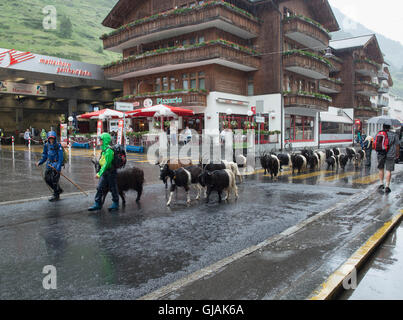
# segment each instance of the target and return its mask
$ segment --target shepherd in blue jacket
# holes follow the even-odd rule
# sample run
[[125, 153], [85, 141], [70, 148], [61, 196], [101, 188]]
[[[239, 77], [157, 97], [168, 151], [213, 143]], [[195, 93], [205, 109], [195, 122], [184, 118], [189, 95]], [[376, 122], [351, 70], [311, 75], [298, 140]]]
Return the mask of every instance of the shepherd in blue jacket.
[[45, 174], [45, 181], [47, 184], [54, 192], [53, 197], [48, 200], [52, 202], [59, 201], [60, 195], [63, 191], [60, 187], [59, 182], [60, 178], [60, 174], [63, 164], [63, 149], [60, 143], [57, 142], [57, 135], [55, 131], [50, 131], [47, 135], [48, 142], [44, 146], [42, 155], [42, 159], [36, 164], [38, 167], [47, 161], [47, 163]]

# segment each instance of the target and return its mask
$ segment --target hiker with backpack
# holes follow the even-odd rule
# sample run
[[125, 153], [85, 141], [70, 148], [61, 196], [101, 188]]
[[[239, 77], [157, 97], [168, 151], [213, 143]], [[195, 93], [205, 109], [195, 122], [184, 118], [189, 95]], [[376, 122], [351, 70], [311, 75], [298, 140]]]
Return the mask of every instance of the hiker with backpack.
[[114, 165], [115, 153], [111, 146], [112, 138], [109, 133], [103, 133], [100, 138], [102, 145], [101, 147], [102, 149], [101, 157], [99, 161], [100, 169], [98, 173], [96, 174], [96, 178], [100, 180], [97, 188], [97, 192], [95, 198], [95, 204], [87, 211], [97, 211], [102, 209], [103, 201], [103, 190], [106, 189], [111, 190], [113, 203], [109, 210], [110, 211], [117, 211], [119, 208], [119, 196], [117, 184], [117, 165]]
[[[391, 126], [387, 124], [383, 124], [383, 130], [378, 133], [375, 139], [374, 146], [377, 153], [378, 159], [378, 163], [379, 175], [381, 183], [378, 189], [387, 193], [391, 193], [390, 185], [392, 172], [394, 171], [395, 167], [395, 162], [397, 151], [397, 147], [400, 143], [397, 135], [390, 131]], [[384, 178], [386, 178], [386, 187], [384, 182]], [[386, 170], [386, 176], [385, 173], [385, 168]]]
[[50, 131], [47, 135], [48, 142], [44, 144], [42, 159], [35, 165], [38, 167], [46, 162], [47, 164], [45, 173], [44, 178], [46, 183], [53, 191], [53, 196], [48, 200], [51, 202], [58, 201], [60, 198], [60, 194], [64, 192], [60, 187], [59, 182], [60, 178], [60, 174], [65, 161], [65, 155], [64, 150], [60, 143], [57, 142], [57, 135], [55, 131]]

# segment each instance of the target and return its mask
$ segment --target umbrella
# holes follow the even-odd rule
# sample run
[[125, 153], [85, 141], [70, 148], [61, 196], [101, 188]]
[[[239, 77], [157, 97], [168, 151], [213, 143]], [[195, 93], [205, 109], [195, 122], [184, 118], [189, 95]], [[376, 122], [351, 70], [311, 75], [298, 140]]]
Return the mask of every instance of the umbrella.
[[98, 119], [103, 120], [109, 118], [122, 118], [124, 117], [124, 113], [122, 112], [110, 109], [104, 109], [97, 111], [80, 115], [76, 118], [83, 120], [87, 120]]
[[163, 117], [172, 117], [176, 118], [179, 116], [187, 116], [194, 115], [194, 111], [178, 107], [174, 107], [160, 104], [161, 105], [157, 105], [136, 110], [132, 111], [126, 113], [127, 117], [161, 117], [161, 128], [163, 131]]
[[401, 122], [399, 120], [386, 116], [382, 116], [378, 117], [375, 117], [368, 120], [368, 124], [384, 125], [382, 124], [384, 124], [392, 126], [401, 126]]
[[127, 111], [127, 116], [130, 117], [174, 117], [183, 116], [194, 115], [194, 111], [191, 110], [178, 107], [174, 107], [165, 105], [157, 105], [149, 107], [148, 107], [128, 112]]

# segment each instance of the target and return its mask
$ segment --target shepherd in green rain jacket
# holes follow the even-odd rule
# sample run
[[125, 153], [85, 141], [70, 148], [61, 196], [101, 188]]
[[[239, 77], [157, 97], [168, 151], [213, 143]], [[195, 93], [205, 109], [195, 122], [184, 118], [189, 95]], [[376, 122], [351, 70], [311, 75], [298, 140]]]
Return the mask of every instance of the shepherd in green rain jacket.
[[111, 190], [113, 203], [109, 210], [110, 211], [115, 211], [119, 209], [119, 197], [117, 185], [117, 173], [116, 169], [113, 164], [114, 152], [111, 148], [111, 143], [112, 139], [109, 133], [103, 133], [100, 138], [102, 142], [102, 150], [101, 157], [99, 161], [100, 169], [96, 176], [100, 180], [98, 185], [97, 192], [95, 198], [95, 203], [92, 207], [87, 210], [92, 211], [97, 211], [102, 209], [102, 205], [103, 191], [106, 189]]

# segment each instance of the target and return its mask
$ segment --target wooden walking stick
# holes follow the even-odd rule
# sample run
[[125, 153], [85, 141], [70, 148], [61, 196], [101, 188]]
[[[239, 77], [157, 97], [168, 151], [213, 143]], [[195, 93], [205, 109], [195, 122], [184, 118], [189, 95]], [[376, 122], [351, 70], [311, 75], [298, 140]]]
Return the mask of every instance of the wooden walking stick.
[[[71, 183], [78, 189], [88, 197], [88, 195], [82, 188], [72, 181], [61, 172], [60, 173], [61, 177], [62, 176]], [[52, 168], [57, 172], [58, 172], [52, 165], [48, 164], [51, 168]]]

